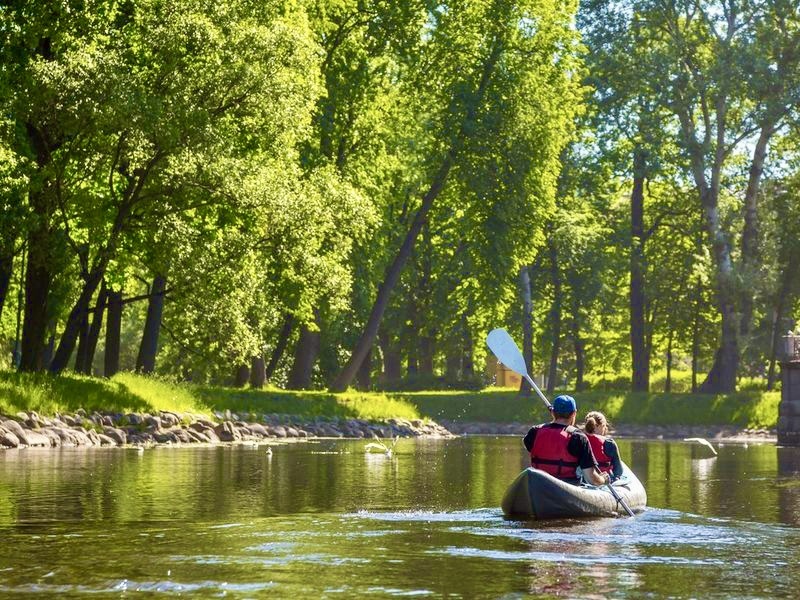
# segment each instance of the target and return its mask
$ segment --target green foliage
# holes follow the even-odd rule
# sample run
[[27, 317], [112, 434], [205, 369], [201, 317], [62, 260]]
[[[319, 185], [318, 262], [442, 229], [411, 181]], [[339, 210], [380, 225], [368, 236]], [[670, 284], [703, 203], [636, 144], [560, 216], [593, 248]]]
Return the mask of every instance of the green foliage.
[[[743, 2], [730, 15], [739, 27], [728, 32], [719, 0], [661, 3], [644, 0], [588, 0], [584, 2], [473, 0], [444, 4], [369, 0], [235, 1], [49, 2], [8, 2], [0, 16], [0, 241], [0, 345], [7, 365], [20, 298], [26, 317], [39, 319], [44, 339], [62, 340], [70, 315], [96, 303], [100, 280], [127, 297], [146, 294], [156, 274], [168, 280], [156, 372], [198, 384], [228, 384], [238, 366], [271, 356], [287, 316], [295, 323], [271, 383], [285, 384], [302, 328], [319, 334], [319, 350], [309, 361], [314, 388], [329, 385], [360, 335], [385, 273], [427, 191], [437, 196], [386, 310], [372, 355], [371, 388], [389, 389], [468, 385], [481, 380], [485, 332], [498, 325], [521, 331], [517, 278], [523, 265], [532, 276], [534, 371], [543, 372], [556, 345], [557, 383], [573, 386], [581, 368], [590, 389], [621, 385], [630, 365], [629, 271], [632, 251], [629, 206], [635, 152], [644, 157], [644, 253], [646, 340], [652, 364], [651, 388], [662, 390], [670, 361], [672, 391], [690, 390], [689, 369], [707, 374], [720, 341], [722, 292], [734, 292], [728, 322], [752, 300], [752, 328], [742, 327], [740, 389], [757, 389], [768, 372], [774, 385], [775, 337], [795, 325], [798, 307], [798, 176], [797, 95], [797, 8], [788, 2]], [[121, 363], [133, 370], [146, 311], [145, 300], [124, 307]], [[755, 144], [763, 132], [768, 142], [761, 194], [749, 195]], [[47, 302], [25, 305], [23, 277], [31, 268]], [[19, 402], [47, 405], [38, 383], [21, 381]], [[742, 241], [755, 213], [755, 251]], [[105, 350], [102, 330], [94, 370], [100, 371]]]

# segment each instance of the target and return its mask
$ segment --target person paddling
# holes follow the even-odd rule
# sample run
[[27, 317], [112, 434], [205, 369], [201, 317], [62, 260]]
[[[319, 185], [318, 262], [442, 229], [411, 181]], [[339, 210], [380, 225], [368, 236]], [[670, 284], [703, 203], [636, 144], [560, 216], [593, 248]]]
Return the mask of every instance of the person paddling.
[[568, 395], [560, 395], [553, 400], [552, 408], [553, 422], [533, 426], [524, 437], [523, 442], [531, 457], [531, 466], [546, 472], [559, 479], [572, 483], [579, 483], [577, 471], [578, 467], [582, 470], [584, 478], [593, 485], [598, 486], [605, 485], [609, 480], [609, 475], [600, 471], [587, 437], [582, 431], [575, 427], [577, 408], [574, 398]]
[[602, 413], [597, 411], [592, 411], [586, 415], [583, 428], [590, 443], [592, 451], [601, 472], [610, 474], [612, 481], [622, 477], [623, 469], [618, 448], [614, 440], [607, 436], [608, 430], [608, 421]]

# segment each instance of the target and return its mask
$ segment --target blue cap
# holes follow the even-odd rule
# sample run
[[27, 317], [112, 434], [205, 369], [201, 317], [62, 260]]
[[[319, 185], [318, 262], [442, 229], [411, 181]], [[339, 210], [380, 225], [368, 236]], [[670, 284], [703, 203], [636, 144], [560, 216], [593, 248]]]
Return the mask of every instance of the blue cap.
[[570, 414], [576, 411], [576, 403], [573, 397], [566, 395], [560, 395], [553, 400], [553, 412], [560, 414]]

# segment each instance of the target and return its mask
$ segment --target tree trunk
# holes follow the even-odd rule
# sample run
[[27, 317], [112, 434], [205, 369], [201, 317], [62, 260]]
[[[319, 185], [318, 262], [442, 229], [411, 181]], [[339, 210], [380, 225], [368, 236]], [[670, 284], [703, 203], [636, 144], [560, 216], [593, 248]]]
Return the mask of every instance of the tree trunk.
[[136, 371], [146, 374], [150, 374], [154, 372], [164, 305], [164, 294], [166, 287], [166, 278], [160, 274], [155, 276], [150, 289], [150, 296], [148, 302], [148, 308], [142, 337], [136, 363]]
[[[53, 359], [55, 344], [55, 333], [50, 333], [43, 353], [43, 363], [45, 370], [50, 365]], [[47, 328], [51, 331], [53, 331], [53, 328]]]
[[253, 357], [251, 367], [249, 379], [251, 388], [259, 389], [263, 388], [266, 381], [266, 372], [265, 361], [263, 355], [258, 355], [260, 356]]
[[331, 386], [331, 391], [344, 391], [351, 383], [361, 363], [365, 358], [377, 335], [382, 317], [388, 305], [389, 299], [420, 232], [427, 219], [432, 206], [442, 189], [465, 137], [465, 130], [474, 118], [478, 108], [482, 103], [485, 92], [502, 51], [502, 46], [498, 39], [482, 65], [480, 81], [473, 97], [473, 102], [468, 109], [459, 131], [443, 159], [427, 191], [398, 252], [386, 271], [383, 282], [380, 286], [364, 331], [347, 363]]
[[[519, 277], [519, 284], [522, 301], [522, 328], [523, 332], [522, 351], [525, 363], [529, 373], [533, 376], [533, 369], [532, 365], [533, 353], [532, 297], [530, 279], [530, 271], [528, 266], [525, 265], [520, 268]], [[532, 391], [531, 386], [525, 378], [522, 378], [520, 386], [520, 393], [526, 395], [530, 395]]]
[[427, 217], [433, 202], [440, 192], [445, 182], [450, 170], [454, 156], [452, 151], [444, 159], [430, 187], [424, 197], [422, 204], [418, 210], [400, 248], [385, 274], [383, 283], [379, 287], [378, 292], [365, 328], [350, 358], [331, 386], [331, 390], [337, 392], [343, 391], [349, 386], [377, 335], [380, 322], [388, 304], [393, 289], [412, 250], [417, 237]]
[[292, 314], [286, 313], [278, 338], [276, 345], [272, 353], [268, 364], [265, 370], [265, 378], [268, 382], [272, 378], [280, 360], [284, 353], [287, 346], [292, 329], [294, 320]]
[[83, 373], [85, 370], [86, 354], [90, 327], [89, 314], [87, 311], [81, 321], [75, 360], [74, 369], [75, 373]]
[[454, 381], [458, 380], [460, 373], [460, 354], [453, 348], [448, 347], [445, 360], [445, 376], [448, 381]]
[[727, 293], [724, 293], [724, 298], [720, 300], [719, 307], [722, 314], [722, 330], [721, 343], [715, 354], [715, 359], [712, 367], [698, 391], [702, 393], [731, 393], [735, 390], [739, 361], [738, 330], [739, 323], [736, 317], [733, 297]]
[[102, 326], [103, 319], [103, 315], [105, 311], [108, 294], [104, 280], [101, 284], [101, 286], [91, 325], [87, 338], [86, 347], [83, 360], [83, 370], [77, 370], [82, 373], [88, 375], [92, 375], [92, 368], [97, 344]]
[[767, 390], [771, 392], [774, 388], [776, 377], [776, 367], [777, 356], [784, 328], [784, 317], [785, 309], [788, 304], [789, 296], [795, 269], [784, 268], [781, 278], [781, 284], [773, 313], [773, 317], [769, 366], [767, 380]]
[[433, 377], [434, 373], [434, 337], [425, 332], [424, 334], [419, 337], [419, 374], [426, 377]]
[[240, 365], [236, 367], [235, 374], [234, 387], [238, 388], [242, 388], [248, 383], [249, 377], [249, 369], [247, 365]]
[[630, 204], [631, 212], [630, 288], [629, 308], [630, 312], [630, 331], [632, 366], [632, 390], [637, 391], [649, 391], [649, 354], [646, 342], [645, 311], [646, 302], [645, 291], [645, 282], [646, 262], [644, 248], [645, 243], [644, 222], [644, 187], [646, 167], [645, 156], [641, 148], [636, 148], [634, 152], [633, 165], [633, 187]]
[[[25, 126], [27, 139], [36, 156], [36, 172], [31, 181], [28, 193], [28, 202], [33, 217], [27, 238], [27, 263], [25, 275], [25, 302], [21, 345], [19, 370], [26, 372], [40, 372], [46, 367], [44, 356], [48, 322], [48, 300], [53, 275], [51, 271], [51, 221], [55, 203], [53, 197], [53, 186], [46, 173], [51, 162], [51, 152], [60, 146], [60, 141], [47, 130], [39, 128], [31, 122], [26, 122]], [[42, 38], [37, 52], [44, 60], [49, 61], [53, 59], [49, 38]]]
[[88, 317], [89, 305], [92, 297], [105, 274], [105, 260], [100, 265], [93, 269], [86, 279], [78, 299], [69, 315], [56, 352], [52, 362], [49, 367], [49, 371], [54, 374], [61, 373], [67, 366], [84, 323]]
[[[703, 205], [707, 230], [712, 240], [716, 270], [715, 276], [717, 306], [722, 318], [722, 327], [720, 344], [716, 352], [713, 365], [699, 389], [700, 393], [729, 393], [734, 391], [739, 364], [739, 349], [738, 336], [740, 323], [736, 311], [736, 278], [733, 268], [730, 250], [727, 240], [719, 225], [719, 212], [715, 201], [706, 200]], [[711, 195], [711, 191], [707, 190], [706, 196]]]
[[[12, 366], [16, 369], [20, 369], [21, 351], [21, 335], [22, 311], [24, 302], [23, 293], [24, 285], [19, 285], [17, 292], [17, 304], [15, 324], [15, 332], [13, 349], [12, 354]], [[26, 246], [23, 246], [21, 265], [20, 281], [24, 281], [26, 276]]]
[[673, 359], [673, 348], [674, 328], [670, 326], [670, 330], [668, 336], [668, 343], [666, 357], [666, 377], [664, 391], [666, 394], [671, 392], [672, 383], [671, 379]]
[[121, 326], [122, 312], [122, 292], [112, 291], [108, 291], [108, 314], [106, 328], [105, 355], [104, 360], [104, 377], [109, 378], [119, 371], [120, 347]]
[[380, 344], [383, 357], [383, 375], [384, 383], [389, 383], [397, 381], [401, 378], [401, 355], [395, 343], [393, 343], [392, 336], [386, 331], [383, 328], [380, 333]]
[[14, 259], [13, 250], [11, 252], [7, 252], [0, 256], [0, 317], [1, 319], [10, 284], [11, 276], [12, 276]]
[[579, 308], [577, 297], [573, 295], [572, 302], [572, 309], [571, 332], [574, 346], [576, 361], [576, 376], [575, 391], [582, 391], [584, 387], [585, 359], [585, 342], [581, 337], [580, 333]]
[[561, 327], [562, 315], [562, 285], [558, 262], [558, 254], [555, 244], [552, 239], [548, 239], [548, 244], [551, 266], [551, 277], [554, 290], [553, 302], [551, 306], [550, 315], [552, 342], [546, 392], [551, 395], [555, 389], [558, 373], [557, 369], [560, 350]]
[[[761, 180], [769, 142], [774, 132], [774, 125], [769, 121], [762, 126], [752, 157], [744, 203], [744, 224], [741, 242], [741, 276], [746, 282], [758, 276], [759, 263], [758, 246], [758, 199]], [[750, 329], [753, 315], [754, 299], [752, 286], [746, 285], [740, 285], [741, 296], [740, 301], [741, 312], [740, 329], [740, 335], [744, 345], [749, 342]]]
[[372, 362], [373, 352], [371, 348], [359, 369], [356, 380], [358, 389], [366, 391], [371, 390], [371, 382]]
[[771, 341], [767, 379], [767, 391], [773, 391], [775, 387], [777, 355], [779, 350], [780, 338], [780, 333], [781, 311], [777, 306], [773, 311], [773, 315], [771, 331]]
[[434, 374], [434, 357], [435, 329], [432, 324], [431, 311], [431, 304], [432, 292], [431, 287], [433, 246], [430, 237], [430, 227], [426, 221], [421, 233], [422, 237], [422, 250], [420, 258], [420, 269], [416, 295], [417, 313], [413, 316], [413, 320], [417, 320], [421, 326], [417, 329], [418, 343], [417, 353], [418, 359], [418, 373], [424, 377], [432, 378]]
[[[713, 365], [699, 391], [706, 393], [721, 393], [732, 392], [735, 388], [739, 362], [739, 352], [738, 335], [740, 322], [736, 313], [736, 279], [730, 243], [726, 232], [723, 228], [718, 205], [723, 165], [725, 160], [726, 138], [726, 122], [728, 98], [722, 90], [716, 97], [715, 106], [716, 145], [713, 163], [708, 165], [705, 153], [707, 145], [698, 141], [692, 115], [687, 109], [678, 110], [685, 147], [689, 156], [692, 174], [699, 197], [703, 213], [704, 226], [710, 242], [715, 270], [715, 287], [717, 308], [722, 318], [722, 328], [720, 342]], [[710, 171], [710, 181], [707, 175]]]
[[408, 316], [410, 324], [405, 333], [405, 345], [407, 350], [406, 359], [406, 376], [413, 377], [417, 375], [419, 370], [418, 365], [418, 356], [419, 342], [417, 316], [416, 306], [413, 301], [409, 303], [411, 309]]
[[462, 317], [462, 358], [461, 356], [462, 374], [465, 379], [471, 379], [474, 375], [473, 346], [473, 341], [469, 327], [465, 317]]
[[698, 277], [696, 295], [694, 306], [694, 315], [692, 327], [692, 359], [691, 363], [692, 369], [692, 393], [696, 393], [698, 389], [698, 368], [700, 344], [700, 308], [702, 296], [701, 283]]
[[44, 355], [48, 316], [48, 300], [52, 277], [49, 258], [50, 248], [49, 222], [50, 216], [49, 204], [44, 191], [37, 190], [29, 192], [29, 202], [37, 219], [28, 236], [28, 255], [25, 279], [25, 302], [21, 344], [20, 371], [29, 372], [42, 371], [45, 367]]
[[419, 370], [418, 366], [419, 336], [419, 332], [421, 325], [420, 321], [419, 308], [413, 293], [409, 294], [406, 306], [406, 325], [403, 337], [406, 354], [406, 373], [407, 377], [413, 377], [417, 375]]
[[[311, 385], [314, 365], [316, 361], [320, 345], [320, 335], [319, 330], [313, 331], [307, 326], [304, 325], [301, 330], [295, 352], [294, 362], [289, 376], [288, 387], [291, 389], [308, 389]], [[320, 324], [319, 312], [315, 308], [315, 320], [318, 328]]]

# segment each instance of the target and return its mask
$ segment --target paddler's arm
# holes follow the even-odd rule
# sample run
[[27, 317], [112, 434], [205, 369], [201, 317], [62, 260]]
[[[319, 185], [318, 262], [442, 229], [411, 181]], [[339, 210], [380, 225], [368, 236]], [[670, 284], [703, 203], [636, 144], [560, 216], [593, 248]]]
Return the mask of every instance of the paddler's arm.
[[623, 474], [623, 468], [619, 454], [619, 450], [614, 440], [610, 438], [606, 438], [604, 445], [604, 451], [611, 459], [614, 479], [619, 479]]
[[530, 452], [533, 446], [534, 441], [537, 429], [537, 427], [532, 427], [523, 438], [523, 444], [528, 452]]
[[597, 462], [593, 454], [587, 437], [579, 432], [575, 432], [571, 437], [568, 448], [569, 452], [578, 458], [579, 465], [582, 471], [584, 476], [592, 485], [599, 486], [605, 485], [608, 481], [608, 475], [600, 472]]
[[584, 476], [588, 479], [591, 484], [598, 487], [609, 483], [609, 478], [608, 474], [602, 473], [597, 468], [593, 468], [589, 470], [583, 470]]

